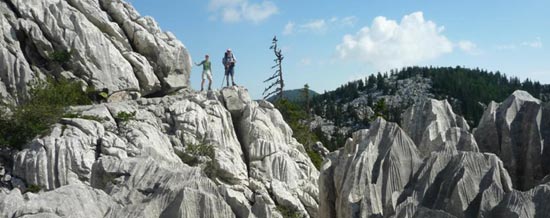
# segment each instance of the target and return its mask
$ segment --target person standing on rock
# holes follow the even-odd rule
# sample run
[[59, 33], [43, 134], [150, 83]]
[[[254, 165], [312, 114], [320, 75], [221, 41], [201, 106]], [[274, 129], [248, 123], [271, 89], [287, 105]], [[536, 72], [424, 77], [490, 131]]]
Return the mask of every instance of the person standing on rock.
[[212, 78], [211, 67], [211, 63], [209, 59], [209, 55], [207, 53], [205, 56], [205, 60], [203, 60], [200, 64], [194, 63], [198, 66], [202, 65], [203, 67], [202, 78], [201, 87], [201, 91], [203, 91], [203, 88], [205, 80], [208, 79], [209, 81], [208, 89], [209, 91], [211, 90]]
[[229, 86], [229, 76], [231, 76], [232, 85], [235, 86], [236, 86], [235, 82], [234, 81], [234, 71], [235, 63], [237, 62], [231, 50], [232, 49], [227, 49], [223, 59], [222, 58], [222, 62], [225, 68], [225, 75], [227, 78], [227, 86]]

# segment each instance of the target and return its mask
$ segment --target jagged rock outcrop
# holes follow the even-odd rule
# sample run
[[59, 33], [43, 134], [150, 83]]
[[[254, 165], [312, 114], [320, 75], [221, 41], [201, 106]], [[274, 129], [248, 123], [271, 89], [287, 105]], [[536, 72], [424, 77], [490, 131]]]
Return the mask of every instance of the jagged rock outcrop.
[[484, 154], [476, 152], [448, 151], [441, 152], [433, 152], [424, 162], [423, 166], [416, 172], [414, 177], [407, 186], [406, 190], [399, 197], [398, 206], [396, 210], [395, 217], [411, 217], [416, 213], [418, 208], [426, 208], [432, 210], [439, 210], [455, 217], [479, 217], [484, 215], [500, 202], [504, 194], [510, 192], [512, 188], [511, 180], [501, 161], [493, 154]]
[[541, 124], [542, 105], [540, 101], [524, 91], [516, 91], [501, 104], [493, 102], [489, 104], [474, 134], [481, 151], [494, 153], [502, 159], [505, 167], [511, 175], [514, 187], [520, 190], [527, 190], [535, 186], [544, 177], [543, 168], [543, 160], [548, 159], [548, 156], [543, 156], [544, 152], [543, 147], [543, 132], [548, 130], [540, 129], [548, 124]]
[[238, 136], [241, 140], [248, 167], [249, 177], [265, 187], [268, 192], [273, 195], [276, 203], [295, 211], [303, 216], [317, 217], [318, 204], [317, 195], [318, 197], [317, 179], [319, 175], [317, 170], [307, 155], [303, 146], [292, 137], [292, 130], [284, 121], [283, 117], [273, 105], [266, 101], [250, 102], [248, 94], [244, 90], [233, 87], [222, 91], [226, 107], [231, 110], [234, 117], [239, 117], [237, 128]]
[[138, 90], [144, 95], [160, 92], [166, 92], [187, 86], [191, 68], [191, 59], [184, 45], [170, 33], [162, 32], [154, 20], [149, 17], [143, 17], [129, 4], [121, 0], [1, 0], [0, 5], [0, 25], [3, 30], [0, 36], [0, 93], [7, 101], [18, 102], [27, 92], [27, 83], [31, 80], [48, 76], [64, 77], [81, 81], [87, 86], [93, 86], [98, 89], [107, 88], [112, 92], [123, 90]]
[[450, 151], [454, 150], [473, 151], [478, 151], [477, 144], [472, 134], [468, 133], [469, 127], [464, 118], [454, 113], [450, 104], [445, 100], [440, 100], [428, 99], [424, 101], [420, 101], [412, 106], [404, 112], [402, 120], [402, 127], [413, 140], [417, 146], [423, 157], [429, 156], [432, 151]]
[[322, 167], [319, 183], [320, 191], [320, 217], [362, 217], [387, 216], [396, 206], [397, 198], [421, 164], [421, 159], [418, 151], [414, 143], [398, 125], [378, 118], [369, 130], [361, 130], [353, 134], [353, 138], [348, 140], [344, 148], [330, 154]]
[[[505, 145], [514, 158], [524, 157], [526, 152], [533, 152], [530, 146], [540, 149], [530, 154], [539, 156], [530, 161], [546, 161], [544, 146], [546, 142], [549, 110], [536, 99], [521, 91], [517, 91], [501, 105], [494, 103], [490, 104], [475, 134], [475, 138], [467, 131], [468, 127], [462, 118], [453, 113], [449, 105], [442, 101], [431, 100], [409, 108], [404, 116], [404, 129], [410, 134], [411, 138], [402, 130], [396, 131], [401, 133], [396, 135], [388, 134], [376, 135], [389, 129], [398, 129], [397, 124], [387, 124], [380, 119], [375, 122], [370, 129], [356, 132], [345, 147], [328, 155], [321, 169], [319, 184], [320, 216], [325, 217], [394, 217], [398, 218], [415, 217], [544, 217], [549, 213], [548, 200], [550, 176], [531, 181], [537, 186], [527, 192], [515, 191], [513, 182], [525, 179], [509, 173], [505, 159], [501, 160], [500, 153], [477, 153], [476, 142], [490, 148]], [[408, 152], [395, 152], [395, 148], [410, 148]], [[540, 165], [538, 169], [531, 169], [531, 176], [545, 167]], [[518, 163], [519, 159], [513, 159], [512, 163]], [[424, 157], [420, 152], [423, 147]], [[387, 179], [380, 183], [380, 178]]]
[[511, 192], [506, 194], [503, 199], [490, 213], [490, 217], [511, 217], [534, 218], [538, 218], [547, 217], [550, 213], [550, 183], [537, 186], [530, 190], [525, 192], [515, 191], [515, 190]]
[[[18, 179], [25, 182], [22, 186], [34, 184], [42, 187], [45, 196], [67, 186], [84, 186], [104, 191], [111, 201], [116, 202], [117, 210], [108, 210], [105, 216], [116, 217], [280, 217], [279, 206], [308, 217], [317, 217], [318, 203], [317, 171], [305, 153], [303, 146], [292, 137], [292, 131], [282, 118], [281, 114], [269, 103], [264, 101], [251, 101], [246, 90], [239, 87], [232, 87], [218, 92], [198, 93], [186, 91], [179, 95], [76, 107], [70, 108], [81, 118], [64, 118], [45, 136], [37, 138], [24, 149], [14, 154], [12, 173], [12, 183]], [[207, 149], [212, 146], [213, 154], [191, 154], [189, 149]], [[20, 209], [10, 206], [5, 206], [6, 213], [14, 213]], [[22, 203], [31, 206], [36, 202], [31, 200]], [[228, 96], [238, 96], [230, 102]], [[194, 161], [185, 158], [194, 155]], [[233, 107], [233, 102], [243, 107]], [[97, 217], [91, 213], [89, 217]]]

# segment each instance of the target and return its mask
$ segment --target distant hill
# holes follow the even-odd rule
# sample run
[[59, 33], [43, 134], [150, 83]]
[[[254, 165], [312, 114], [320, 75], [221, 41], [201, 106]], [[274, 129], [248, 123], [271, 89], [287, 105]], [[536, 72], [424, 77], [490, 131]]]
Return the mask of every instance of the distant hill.
[[[285, 99], [294, 103], [300, 103], [305, 101], [303, 94], [303, 89], [295, 89], [293, 90], [289, 90], [283, 91], [283, 96], [284, 94]], [[311, 98], [315, 97], [319, 95], [320, 94], [312, 90], [309, 90], [309, 97]], [[271, 96], [271, 97], [266, 100], [272, 103], [279, 99], [279, 96], [277, 95], [275, 96]]]
[[458, 67], [409, 67], [384, 73], [373, 74], [363, 79], [349, 82], [332, 91], [326, 92], [313, 98], [311, 105], [313, 112], [317, 118], [310, 127], [320, 129], [319, 138], [326, 138], [331, 139], [323, 142], [328, 147], [333, 149], [343, 144], [345, 139], [353, 132], [359, 129], [368, 128], [372, 119], [372, 113], [379, 114], [389, 121], [400, 123], [402, 113], [411, 105], [426, 98], [445, 99], [450, 103], [453, 108], [454, 112], [464, 117], [468, 122], [471, 128], [476, 128], [486, 107], [491, 101], [501, 102], [516, 90], [523, 90], [528, 92], [533, 96], [545, 102], [550, 100], [550, 85], [545, 85], [535, 81], [527, 80], [521, 81], [516, 77], [510, 77], [497, 71], [493, 72], [477, 68], [473, 69]]

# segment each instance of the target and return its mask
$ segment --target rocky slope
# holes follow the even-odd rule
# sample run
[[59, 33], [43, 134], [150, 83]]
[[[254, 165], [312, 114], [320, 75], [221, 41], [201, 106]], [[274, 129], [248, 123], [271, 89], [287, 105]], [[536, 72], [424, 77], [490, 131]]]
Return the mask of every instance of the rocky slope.
[[[523, 91], [517, 91], [501, 104], [492, 103], [488, 108], [479, 126], [475, 131], [475, 137], [468, 132], [468, 127], [463, 118], [454, 113], [447, 102], [434, 100], [422, 101], [409, 108], [403, 116], [403, 130], [395, 124], [380, 119], [376, 120], [370, 129], [355, 132], [343, 148], [330, 154], [323, 165], [319, 182], [320, 194], [320, 217], [545, 217], [550, 209], [548, 202], [550, 177], [543, 179], [534, 175], [544, 175], [542, 162], [548, 163], [547, 156], [542, 155], [548, 152], [543, 145], [548, 137], [548, 110], [539, 101]], [[502, 152], [480, 153], [488, 148], [508, 149], [514, 158], [508, 159]], [[520, 186], [527, 184], [521, 181], [529, 181], [530, 187]], [[524, 190], [531, 189], [523, 192], [514, 189]], [[521, 176], [516, 172], [524, 172]]]
[[[317, 171], [305, 153], [304, 147], [292, 138], [292, 131], [272, 105], [266, 101], [252, 102], [245, 89], [234, 87], [217, 92], [184, 92], [179, 95], [72, 108], [72, 110], [86, 118], [66, 118], [54, 126], [48, 135], [37, 138], [24, 149], [14, 154], [13, 167], [5, 174], [11, 178], [10, 187], [4, 187], [0, 192], [0, 212], [7, 217], [36, 216], [105, 217], [281, 217], [280, 207], [305, 217], [317, 217], [318, 204]], [[211, 146], [214, 152], [212, 156], [195, 154], [196, 164], [183, 157], [193, 155], [189, 149], [195, 146]], [[31, 184], [40, 186], [43, 190], [37, 194], [29, 192], [22, 194]], [[130, 114], [128, 119], [122, 118], [124, 114]], [[74, 215], [69, 212], [79, 210]], [[87, 208], [80, 206], [89, 204]]]
[[0, 37], [0, 94], [6, 102], [17, 102], [23, 99], [28, 89], [27, 83], [35, 78], [56, 77], [64, 77], [82, 81], [85, 86], [92, 86], [98, 89], [107, 88], [111, 93], [123, 90], [133, 90], [145, 95], [156, 93], [164, 93], [187, 86], [191, 67], [191, 59], [184, 45], [170, 33], [162, 32], [154, 20], [149, 17], [143, 17], [129, 4], [120, 0], [0, 0], [0, 26], [2, 30]]

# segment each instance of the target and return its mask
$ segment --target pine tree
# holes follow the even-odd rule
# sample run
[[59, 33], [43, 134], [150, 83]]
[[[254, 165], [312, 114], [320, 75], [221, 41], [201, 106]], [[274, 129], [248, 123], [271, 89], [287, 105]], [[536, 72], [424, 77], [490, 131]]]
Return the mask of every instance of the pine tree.
[[309, 89], [309, 85], [306, 83], [304, 86], [303, 91], [302, 89], [302, 94], [305, 100], [305, 103], [307, 115], [309, 118], [310, 110], [310, 106]]

